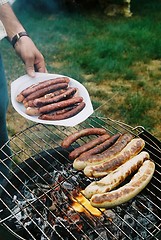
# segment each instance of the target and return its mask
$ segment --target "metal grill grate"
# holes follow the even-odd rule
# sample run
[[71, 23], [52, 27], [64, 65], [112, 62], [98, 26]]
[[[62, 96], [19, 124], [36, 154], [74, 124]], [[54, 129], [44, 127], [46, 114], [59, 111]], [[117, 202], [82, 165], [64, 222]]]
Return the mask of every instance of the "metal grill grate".
[[[114, 120], [97, 117], [91, 117], [78, 126], [71, 128], [67, 128], [59, 126], [53, 126], [38, 124], [33, 125], [21, 132], [15, 135], [9, 142], [12, 152], [11, 160], [13, 164], [10, 177], [5, 177], [6, 181], [2, 188], [0, 208], [0, 223], [20, 239], [24, 239], [29, 240], [36, 239], [55, 239], [77, 239], [98, 240], [129, 239], [133, 240], [148, 239], [160, 239], [157, 235], [160, 231], [161, 225], [161, 208], [160, 204], [161, 200], [161, 166], [160, 162], [161, 148], [161, 143], [156, 139], [142, 127], [133, 128], [127, 125]], [[104, 211], [100, 210], [102, 215], [98, 216], [93, 215], [86, 209], [85, 213], [80, 213], [74, 210], [72, 198], [75, 192], [85, 188], [92, 180], [84, 176], [82, 172], [75, 171], [72, 167], [72, 163], [68, 158], [69, 151], [63, 149], [59, 146], [64, 137], [75, 131], [87, 127], [104, 127], [110, 134], [114, 134], [118, 132], [122, 133], [126, 131], [130, 132], [136, 136], [141, 136], [146, 142], [145, 150], [149, 152], [152, 159], [155, 161], [156, 167], [155, 173], [149, 185], [136, 197], [127, 203], [112, 209]], [[79, 140], [71, 148], [72, 151], [78, 144], [82, 145], [83, 142], [89, 141], [92, 137], [91, 136]], [[4, 160], [4, 165], [7, 166]]]

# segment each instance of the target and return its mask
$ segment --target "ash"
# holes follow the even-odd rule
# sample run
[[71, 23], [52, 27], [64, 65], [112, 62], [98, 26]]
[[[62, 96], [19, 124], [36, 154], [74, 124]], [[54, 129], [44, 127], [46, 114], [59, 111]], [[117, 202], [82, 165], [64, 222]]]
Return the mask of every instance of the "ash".
[[48, 239], [53, 240], [61, 239], [66, 240], [70, 240], [74, 239], [81, 240], [112, 240], [116, 239], [123, 240], [129, 239], [134, 240], [146, 239], [151, 233], [157, 221], [157, 210], [153, 205], [152, 201], [147, 201], [143, 195], [139, 195], [135, 198], [127, 203], [110, 210], [106, 210], [100, 217], [96, 217], [82, 213], [75, 212], [72, 206], [72, 197], [77, 196], [78, 193], [88, 185], [91, 180], [84, 177], [83, 173], [73, 170], [72, 166], [65, 166], [60, 164], [59, 168], [48, 172], [34, 176], [32, 180], [26, 180], [20, 190], [21, 193], [13, 196], [12, 203], [12, 215], [7, 223], [18, 235], [23, 237], [28, 240], [37, 239], [44, 240]]
[[39, 175], [33, 177], [32, 181], [26, 180], [20, 190], [21, 194], [17, 194], [13, 196], [12, 203], [14, 206], [12, 209], [12, 215], [9, 220], [9, 224], [11, 228], [14, 228], [14, 231], [21, 236], [25, 236], [25, 239], [38, 239], [42, 240], [47, 239], [85, 239], [79, 236], [83, 228], [83, 218], [87, 216], [81, 216], [77, 213], [71, 207], [72, 201], [72, 197], [77, 196], [81, 189], [83, 189], [88, 182], [89, 185], [89, 180], [85, 180], [82, 173], [74, 171], [71, 166], [64, 167], [63, 165], [59, 165], [59, 170], [52, 170], [52, 172], [48, 172], [43, 174], [43, 176]]

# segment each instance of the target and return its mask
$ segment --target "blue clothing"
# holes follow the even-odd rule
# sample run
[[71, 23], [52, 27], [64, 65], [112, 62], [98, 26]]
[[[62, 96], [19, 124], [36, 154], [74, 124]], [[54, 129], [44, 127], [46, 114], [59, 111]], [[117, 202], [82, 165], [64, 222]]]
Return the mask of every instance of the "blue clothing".
[[10, 165], [10, 161], [7, 157], [11, 155], [11, 151], [10, 148], [7, 143], [8, 141], [8, 135], [6, 123], [6, 115], [8, 104], [8, 94], [6, 78], [5, 77], [3, 65], [1, 55], [0, 57], [0, 184], [1, 184], [3, 180], [3, 177], [2, 172], [4, 175], [8, 175], [9, 171], [9, 170], [5, 165], [6, 163], [9, 167]]

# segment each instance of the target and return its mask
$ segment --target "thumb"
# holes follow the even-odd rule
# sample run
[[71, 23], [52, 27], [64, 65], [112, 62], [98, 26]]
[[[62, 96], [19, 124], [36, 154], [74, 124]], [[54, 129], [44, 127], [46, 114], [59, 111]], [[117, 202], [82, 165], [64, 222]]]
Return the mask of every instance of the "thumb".
[[34, 65], [33, 66], [29, 65], [26, 65], [26, 72], [29, 76], [33, 78], [34, 76], [35, 78], [35, 74]]

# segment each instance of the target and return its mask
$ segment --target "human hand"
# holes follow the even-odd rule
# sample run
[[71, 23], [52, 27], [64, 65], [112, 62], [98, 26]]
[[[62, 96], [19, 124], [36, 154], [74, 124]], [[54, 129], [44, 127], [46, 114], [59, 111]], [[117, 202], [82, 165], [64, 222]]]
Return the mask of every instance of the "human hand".
[[24, 36], [20, 38], [15, 45], [15, 50], [16, 52], [25, 64], [26, 73], [31, 77], [35, 77], [35, 71], [40, 72], [47, 72], [43, 55], [42, 55], [33, 42], [32, 39], [27, 36]]

